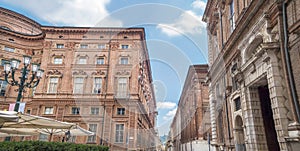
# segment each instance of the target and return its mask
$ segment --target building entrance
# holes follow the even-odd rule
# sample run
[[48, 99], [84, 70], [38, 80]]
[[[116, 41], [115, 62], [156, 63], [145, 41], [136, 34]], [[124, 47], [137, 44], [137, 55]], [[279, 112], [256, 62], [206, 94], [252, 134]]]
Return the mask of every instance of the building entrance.
[[258, 91], [261, 104], [261, 109], [263, 120], [264, 127], [265, 131], [266, 138], [268, 149], [270, 151], [280, 151], [279, 143], [278, 142], [277, 138], [277, 134], [275, 130], [275, 126], [273, 118], [273, 112], [272, 112], [270, 96], [268, 86], [266, 85], [264, 86], [262, 86], [258, 87]]

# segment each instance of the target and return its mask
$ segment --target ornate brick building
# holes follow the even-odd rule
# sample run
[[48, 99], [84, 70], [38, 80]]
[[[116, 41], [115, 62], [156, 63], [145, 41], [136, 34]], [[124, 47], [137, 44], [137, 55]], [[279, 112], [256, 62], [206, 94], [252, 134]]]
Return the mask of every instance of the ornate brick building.
[[207, 31], [209, 43], [209, 92], [211, 119], [212, 135], [212, 144], [215, 150], [257, 150], [261, 151], [266, 150], [274, 151], [281, 150], [299, 150], [299, 123], [300, 119], [299, 104], [300, 87], [299, 66], [300, 55], [299, 50], [299, 35], [300, 23], [299, 14], [300, 0], [242, 0], [223, 0], [219, 1], [215, 0], [208, 0], [203, 19], [207, 24]]
[[207, 75], [208, 67], [207, 65], [192, 65], [189, 69], [186, 79], [179, 102], [177, 110], [173, 120], [171, 124], [169, 136], [169, 150], [179, 151], [180, 150], [205, 150], [208, 146], [206, 138], [207, 134], [210, 128], [209, 109], [208, 86], [205, 81]]
[[[24, 92], [22, 101], [26, 103], [25, 113], [52, 118], [62, 121], [73, 122], [91, 131], [95, 132], [95, 136], [84, 136], [72, 137], [70, 141], [78, 143], [102, 144], [110, 146], [112, 150], [123, 150], [127, 149], [131, 150], [155, 148], [157, 139], [156, 124], [156, 105], [152, 82], [151, 70], [145, 38], [145, 33], [143, 28], [100, 28], [78, 27], [65, 27], [43, 26], [28, 18], [22, 15], [0, 7], [0, 53], [2, 64], [5, 59], [17, 58], [21, 59], [24, 54], [31, 55], [33, 62], [41, 63], [41, 69], [45, 69], [45, 74], [36, 89], [32, 90], [28, 89]], [[3, 75], [0, 76], [1, 93], [0, 100], [1, 105], [0, 110], [8, 109], [9, 103], [15, 103], [16, 96], [15, 87], [6, 84]], [[54, 137], [52, 141], [59, 141], [60, 137]], [[0, 70], [3, 71], [3, 66]]]

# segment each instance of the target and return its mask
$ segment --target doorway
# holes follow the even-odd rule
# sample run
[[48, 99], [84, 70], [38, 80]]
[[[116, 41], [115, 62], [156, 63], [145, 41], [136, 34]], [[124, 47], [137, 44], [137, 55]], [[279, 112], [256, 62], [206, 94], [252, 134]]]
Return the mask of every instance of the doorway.
[[243, 127], [243, 121], [241, 117], [242, 116], [237, 116], [235, 120], [235, 129], [234, 129], [236, 141], [235, 143], [236, 151], [246, 151], [245, 142], [244, 132]]
[[265, 133], [268, 149], [270, 151], [280, 151], [279, 142], [278, 144], [276, 129], [275, 131], [275, 126], [273, 116], [273, 112], [272, 112], [270, 96], [269, 92], [268, 85], [264, 85], [266, 86], [259, 86], [258, 89], [259, 96], [261, 104], [261, 109], [263, 120], [264, 127]]

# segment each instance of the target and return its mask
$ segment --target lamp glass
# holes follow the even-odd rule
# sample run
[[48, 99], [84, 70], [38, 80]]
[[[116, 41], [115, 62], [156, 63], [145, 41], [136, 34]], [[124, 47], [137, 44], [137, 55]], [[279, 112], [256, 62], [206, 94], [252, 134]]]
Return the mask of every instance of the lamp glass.
[[31, 67], [32, 72], [37, 72], [39, 68], [39, 65], [35, 63], [32, 63], [32, 69]]
[[4, 65], [4, 69], [7, 74], [11, 69], [11, 64], [8, 62], [7, 61]]
[[20, 60], [15, 59], [11, 59], [11, 67], [14, 68], [18, 68], [20, 63]]
[[37, 72], [36, 76], [40, 78], [41, 77], [43, 76], [44, 71], [40, 69], [37, 71]]
[[29, 56], [24, 55], [23, 57], [24, 59], [24, 63], [25, 65], [29, 65], [31, 60], [31, 57]]

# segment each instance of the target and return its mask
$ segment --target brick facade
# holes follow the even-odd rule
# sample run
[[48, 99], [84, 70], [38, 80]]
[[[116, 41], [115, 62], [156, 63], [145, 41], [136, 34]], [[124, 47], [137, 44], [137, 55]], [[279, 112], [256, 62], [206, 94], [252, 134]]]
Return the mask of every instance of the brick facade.
[[199, 142], [203, 143], [207, 143], [206, 136], [210, 129], [209, 109], [208, 96], [208, 85], [204, 82], [207, 75], [208, 65], [192, 65], [189, 69], [181, 95], [179, 100], [178, 107], [170, 128], [170, 134], [171, 150], [192, 150], [186, 148], [193, 148], [193, 150], [201, 149], [196, 145], [200, 143]]
[[[143, 28], [101, 28], [79, 27], [65, 27], [43, 26], [28, 18], [22, 15], [0, 7], [0, 27], [1, 40], [0, 42], [1, 60], [13, 58], [21, 59], [23, 54], [32, 55], [32, 62], [40, 63], [45, 73], [39, 84], [35, 90], [28, 89], [24, 92], [22, 101], [26, 103], [25, 113], [52, 118], [63, 121], [76, 123], [82, 127], [90, 130], [94, 128], [96, 134], [95, 139], [91, 137], [80, 136], [71, 139], [77, 143], [82, 143], [101, 144], [110, 146], [112, 150], [141, 149], [154, 148], [157, 140], [156, 121], [157, 112], [152, 83], [152, 79], [149, 59], [145, 39], [145, 32]], [[9, 103], [15, 103], [16, 96], [15, 87], [7, 85], [4, 96], [0, 96], [1, 110], [8, 109]], [[58, 136], [51, 141], [61, 141]], [[8, 47], [15, 50], [11, 52], [7, 51]], [[4, 79], [2, 74], [0, 80]], [[25, 138], [27, 139], [37, 139], [36, 138]], [[3, 69], [1, 66], [1, 73]]]

